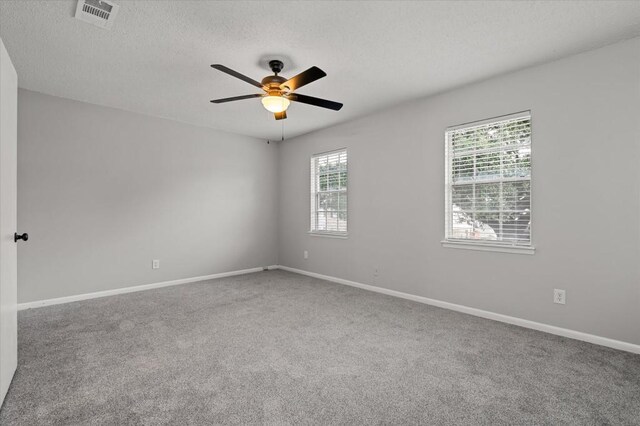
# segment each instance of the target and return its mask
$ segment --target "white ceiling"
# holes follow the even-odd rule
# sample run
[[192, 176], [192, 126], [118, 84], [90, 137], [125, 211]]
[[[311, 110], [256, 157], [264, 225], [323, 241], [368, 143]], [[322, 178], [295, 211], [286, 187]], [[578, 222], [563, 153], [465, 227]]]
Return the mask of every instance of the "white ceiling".
[[640, 35], [640, 1], [471, 2], [301, 2], [114, 1], [121, 6], [112, 30], [104, 30], [73, 18], [77, 1], [20, 1], [0, 1], [0, 33], [18, 71], [20, 88], [262, 138], [280, 138], [282, 125], [254, 99], [219, 105], [209, 104], [210, 99], [256, 93], [256, 88], [209, 67], [218, 62], [258, 80], [271, 73], [265, 63], [271, 57], [285, 57], [285, 78], [316, 64], [329, 75], [299, 90], [302, 93], [345, 103], [339, 112], [293, 103], [283, 124], [286, 138], [331, 125], [411, 99], [631, 37]]

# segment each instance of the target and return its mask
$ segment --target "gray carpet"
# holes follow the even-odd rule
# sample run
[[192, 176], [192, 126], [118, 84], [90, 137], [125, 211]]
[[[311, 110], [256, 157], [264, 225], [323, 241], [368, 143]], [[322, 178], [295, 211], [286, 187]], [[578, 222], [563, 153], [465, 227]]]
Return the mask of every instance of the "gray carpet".
[[19, 313], [19, 367], [0, 414], [0, 425], [75, 424], [478, 424], [640, 424], [640, 360], [639, 356], [281, 271], [271, 271], [24, 311]]

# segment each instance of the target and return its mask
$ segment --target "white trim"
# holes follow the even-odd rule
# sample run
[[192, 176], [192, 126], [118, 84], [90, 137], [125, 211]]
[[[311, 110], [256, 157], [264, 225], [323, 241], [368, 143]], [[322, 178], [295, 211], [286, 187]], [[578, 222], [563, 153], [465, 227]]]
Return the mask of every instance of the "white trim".
[[[22, 310], [42, 307], [73, 302], [135, 292], [148, 290], [165, 287], [185, 284], [213, 279], [245, 274], [259, 272], [263, 271], [263, 267], [256, 267], [247, 269], [225, 272], [203, 276], [180, 279], [161, 282], [120, 288], [95, 292], [42, 300], [22, 303], [18, 303], [18, 310]], [[268, 269], [278, 269], [277, 265], [270, 265]]]
[[[530, 249], [522, 249], [511, 250], [484, 248], [454, 246], [455, 242], [447, 239], [451, 233], [452, 229], [451, 218], [451, 210], [453, 206], [451, 200], [452, 187], [455, 185], [452, 181], [452, 159], [450, 133], [459, 129], [479, 127], [489, 124], [515, 120], [524, 118], [528, 118], [531, 130], [530, 135], [529, 148], [532, 148], [534, 137], [534, 124], [532, 110], [528, 109], [514, 113], [499, 116], [477, 121], [464, 123], [446, 128], [444, 133], [445, 141], [445, 238], [442, 242], [444, 247], [499, 252], [525, 254], [533, 254], [536, 252], [532, 244]], [[492, 179], [464, 182], [465, 184], [480, 183], [488, 183], [525, 181], [529, 181], [529, 192], [530, 204], [529, 213], [530, 217], [529, 224], [529, 229], [530, 243], [534, 244], [534, 238], [533, 225], [534, 221], [533, 206], [533, 181], [531, 177], [533, 175], [534, 151], [531, 150], [530, 168], [531, 168], [529, 177], [502, 179]]]
[[454, 131], [465, 128], [481, 127], [487, 124], [493, 123], [497, 123], [529, 117], [531, 116], [531, 109], [514, 113], [502, 115], [484, 119], [463, 123], [456, 125], [447, 127], [445, 131]]
[[640, 345], [599, 336], [564, 328], [483, 310], [466, 306], [410, 294], [388, 289], [316, 273], [280, 265], [276, 268], [283, 270], [308, 276], [358, 288], [401, 298], [463, 313], [488, 319], [515, 325], [548, 333], [591, 343], [633, 353], [640, 354]]
[[347, 147], [343, 147], [341, 148], [333, 149], [331, 150], [313, 154], [312, 153], [311, 158], [315, 158], [317, 157], [324, 156], [335, 153], [343, 151], [347, 151]]
[[[640, 354], [640, 345], [612, 339], [523, 319], [466, 306], [410, 294], [335, 277], [280, 265], [270, 265], [269, 270], [279, 269], [337, 283], [430, 305], [488, 319], [515, 325], [548, 333], [634, 353]], [[147, 290], [208, 280], [263, 271], [262, 267], [247, 269], [208, 275], [116, 289], [23, 303], [18, 303], [18, 310], [23, 310], [115, 295]]]
[[308, 234], [312, 236], [317, 236], [342, 239], [347, 239], [348, 237], [348, 233], [336, 233], [326, 232], [312, 231], [308, 231]]
[[487, 251], [508, 253], [523, 254], [531, 255], [535, 254], [535, 247], [531, 246], [513, 246], [485, 243], [467, 242], [459, 241], [443, 240], [441, 243], [443, 247], [448, 248], [462, 249], [482, 251]]
[[[347, 176], [349, 175], [348, 168], [348, 151], [347, 147], [341, 148], [325, 152], [313, 154], [310, 159], [310, 179], [309, 183], [310, 193], [310, 201], [309, 222], [310, 228], [308, 233], [312, 235], [318, 235], [347, 239], [349, 217], [348, 209], [348, 188], [349, 186], [347, 178], [347, 188], [343, 189], [327, 191], [320, 191], [316, 183], [318, 180], [318, 167], [316, 159], [320, 157], [328, 156], [337, 153], [344, 153], [347, 158], [346, 169]], [[321, 192], [344, 193], [347, 197], [347, 209], [343, 211], [347, 214], [347, 231], [342, 232], [336, 231], [325, 231], [314, 229], [317, 225], [317, 206], [318, 200], [317, 195]]]

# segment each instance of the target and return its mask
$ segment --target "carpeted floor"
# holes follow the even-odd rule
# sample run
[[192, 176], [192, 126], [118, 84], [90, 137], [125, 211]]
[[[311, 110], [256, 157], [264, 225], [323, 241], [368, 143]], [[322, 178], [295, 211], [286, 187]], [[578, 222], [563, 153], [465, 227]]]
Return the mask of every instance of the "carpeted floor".
[[563, 424], [640, 424], [640, 356], [281, 271], [271, 271], [24, 311], [19, 313], [19, 367], [0, 414], [1, 425], [86, 424], [122, 425], [129, 424]]

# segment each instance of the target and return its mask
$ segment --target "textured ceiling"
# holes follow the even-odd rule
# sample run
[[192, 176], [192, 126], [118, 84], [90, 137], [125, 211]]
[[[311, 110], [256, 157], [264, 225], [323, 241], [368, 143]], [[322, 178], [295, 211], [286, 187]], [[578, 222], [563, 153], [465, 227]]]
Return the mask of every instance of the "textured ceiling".
[[40, 92], [262, 138], [279, 138], [283, 127], [254, 99], [219, 105], [209, 104], [210, 99], [255, 93], [254, 87], [210, 68], [211, 63], [221, 63], [258, 80], [270, 73], [265, 62], [272, 57], [285, 58], [284, 76], [291, 76], [315, 64], [329, 75], [298, 92], [345, 103], [340, 113], [293, 103], [283, 126], [287, 138], [341, 122], [397, 103], [634, 36], [640, 35], [640, 1], [564, 2], [396, 2], [301, 2], [114, 1], [121, 6], [112, 30], [104, 30], [73, 18], [77, 1], [0, 1], [0, 33], [18, 71], [20, 87]]

